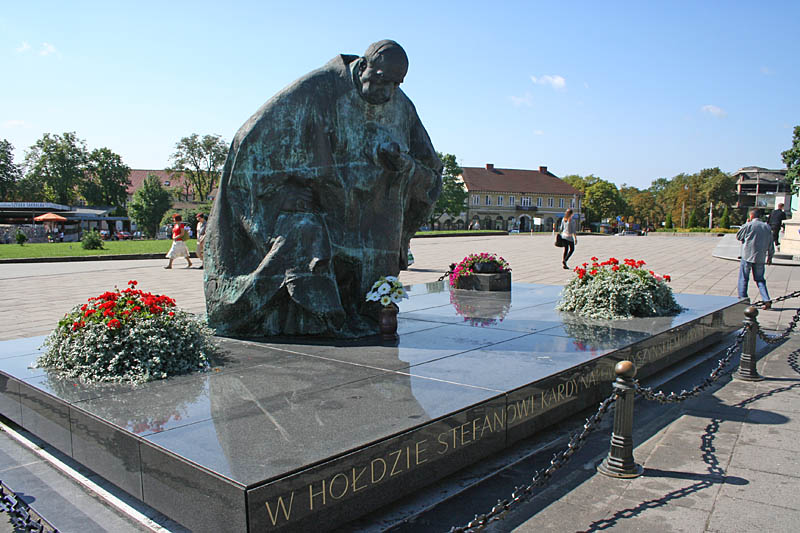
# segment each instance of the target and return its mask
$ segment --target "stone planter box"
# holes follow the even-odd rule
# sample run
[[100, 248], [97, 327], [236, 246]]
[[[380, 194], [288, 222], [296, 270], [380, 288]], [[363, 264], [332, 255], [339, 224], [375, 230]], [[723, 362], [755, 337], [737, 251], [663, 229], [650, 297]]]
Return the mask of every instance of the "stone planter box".
[[456, 284], [456, 288], [459, 289], [485, 291], [511, 291], [511, 271], [486, 274], [475, 273], [470, 276], [459, 278]]

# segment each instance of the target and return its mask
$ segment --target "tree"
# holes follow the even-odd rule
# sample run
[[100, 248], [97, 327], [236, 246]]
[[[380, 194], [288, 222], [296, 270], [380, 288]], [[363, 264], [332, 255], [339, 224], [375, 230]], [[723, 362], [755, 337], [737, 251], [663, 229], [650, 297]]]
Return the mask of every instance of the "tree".
[[11, 201], [14, 199], [16, 186], [22, 175], [20, 167], [13, 162], [13, 145], [8, 141], [4, 139], [0, 141], [0, 201]]
[[66, 205], [73, 204], [76, 197], [76, 188], [85, 177], [87, 160], [88, 156], [85, 141], [78, 139], [74, 132], [66, 132], [60, 136], [47, 133], [32, 146], [25, 157], [26, 177], [43, 185], [45, 199]]
[[436, 220], [445, 213], [454, 219], [458, 217], [465, 209], [468, 193], [459, 177], [463, 171], [457, 163], [456, 155], [437, 153], [444, 166], [442, 181], [442, 191], [433, 209], [431, 217], [432, 222]]
[[729, 206], [725, 205], [723, 213], [719, 221], [719, 227], [726, 229], [730, 228], [730, 223]]
[[672, 213], [668, 212], [666, 216], [665, 225], [664, 227], [667, 229], [672, 229], [673, 227], [673, 222]]
[[697, 209], [693, 208], [690, 213], [689, 216], [687, 224], [688, 229], [689, 228], [694, 228], [699, 226], [698, 220]]
[[699, 174], [699, 180], [701, 184], [701, 190], [706, 199], [705, 212], [708, 213], [709, 207], [713, 204], [715, 215], [721, 213], [724, 208], [734, 203], [736, 198], [736, 181], [728, 174], [721, 171], [718, 167], [702, 169]]
[[600, 180], [587, 188], [585, 202], [586, 210], [599, 219], [615, 217], [620, 211], [621, 199], [615, 185], [604, 180]]
[[800, 126], [795, 126], [793, 133], [792, 147], [781, 153], [782, 159], [787, 168], [786, 181], [790, 186], [792, 194], [797, 194], [800, 189], [800, 184], [798, 178], [800, 175]]
[[127, 198], [127, 188], [130, 184], [129, 178], [130, 168], [124, 164], [120, 156], [107, 148], [100, 148], [92, 151], [88, 157], [86, 178], [80, 183], [79, 188], [81, 194], [89, 205], [118, 206], [124, 205]]
[[602, 181], [604, 181], [599, 178], [591, 174], [584, 177], [577, 175], [567, 175], [561, 179], [584, 194], [584, 200], [582, 206], [583, 213], [587, 222], [595, 221], [599, 221], [601, 217], [599, 214], [593, 212], [591, 204], [588, 201], [588, 197], [587, 192], [588, 188]]
[[169, 192], [163, 188], [157, 176], [149, 174], [145, 179], [141, 188], [136, 191], [128, 207], [129, 216], [146, 235], [151, 238], [155, 237], [162, 217], [172, 206], [171, 198]]
[[221, 170], [226, 158], [228, 149], [227, 144], [219, 135], [205, 135], [201, 138], [197, 133], [183, 138], [176, 144], [176, 151], [171, 157], [174, 166], [168, 170], [174, 173], [182, 173], [185, 180], [190, 182], [199, 201], [205, 201], [219, 180]]

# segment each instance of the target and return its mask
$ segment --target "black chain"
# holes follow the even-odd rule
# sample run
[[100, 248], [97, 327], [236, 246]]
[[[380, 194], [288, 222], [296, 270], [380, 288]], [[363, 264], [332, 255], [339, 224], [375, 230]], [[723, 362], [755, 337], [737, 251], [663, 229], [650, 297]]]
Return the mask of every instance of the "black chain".
[[776, 344], [782, 341], [791, 334], [791, 333], [796, 327], [800, 318], [800, 308], [792, 318], [788, 327], [781, 334], [772, 336], [765, 334], [760, 325], [756, 325], [756, 331], [759, 337], [765, 342], [769, 344]]
[[13, 524], [19, 529], [26, 532], [39, 533], [60, 533], [48, 521], [27, 505], [24, 501], [19, 498], [17, 494], [0, 481], [0, 511], [4, 511], [8, 513]]
[[795, 298], [800, 297], [800, 291], [796, 291], [780, 297], [777, 297], [767, 301], [759, 301], [752, 304], [753, 306], [763, 308], [769, 303], [770, 305], [791, 299]]
[[488, 512], [480, 515], [475, 515], [474, 519], [464, 526], [450, 528], [450, 533], [462, 533], [474, 531], [485, 526], [491, 522], [501, 519], [503, 514], [508, 511], [514, 506], [528, 499], [533, 496], [535, 488], [540, 488], [547, 484], [555, 472], [566, 464], [571, 458], [584, 444], [590, 433], [595, 429], [611, 406], [620, 396], [615, 392], [601, 402], [596, 412], [586, 420], [581, 430], [577, 431], [572, 435], [566, 448], [553, 456], [548, 467], [541, 469], [534, 473], [530, 484], [520, 487], [516, 487], [508, 500], [498, 500], [497, 504]]
[[730, 363], [736, 351], [742, 344], [748, 328], [742, 328], [737, 335], [735, 341], [727, 349], [724, 357], [720, 359], [717, 366], [703, 382], [689, 390], [683, 390], [679, 393], [671, 392], [667, 394], [662, 391], [654, 392], [652, 387], [642, 387], [638, 380], [634, 380], [635, 389], [644, 399], [661, 403], [675, 403], [684, 401], [699, 394], [709, 387], [721, 377], [735, 370], [731, 369], [724, 370], [726, 366]]

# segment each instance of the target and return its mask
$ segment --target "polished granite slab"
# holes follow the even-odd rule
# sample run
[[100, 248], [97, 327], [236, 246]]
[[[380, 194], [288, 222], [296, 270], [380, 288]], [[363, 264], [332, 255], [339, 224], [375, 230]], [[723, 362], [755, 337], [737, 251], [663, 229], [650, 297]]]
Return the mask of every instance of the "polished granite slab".
[[303, 530], [324, 523], [335, 526], [462, 467], [591, 404], [609, 393], [614, 364], [621, 359], [634, 359], [644, 376], [696, 351], [741, 325], [743, 305], [733, 298], [676, 294], [685, 311], [673, 317], [621, 320], [588, 320], [554, 310], [562, 287], [515, 283], [510, 294], [450, 290], [444, 282], [410, 287], [411, 298], [401, 305], [398, 342], [277, 339], [219, 339], [226, 356], [211, 371], [135, 386], [122, 384], [88, 385], [31, 367], [43, 337], [0, 342], [0, 412], [150, 505], [195, 531]]

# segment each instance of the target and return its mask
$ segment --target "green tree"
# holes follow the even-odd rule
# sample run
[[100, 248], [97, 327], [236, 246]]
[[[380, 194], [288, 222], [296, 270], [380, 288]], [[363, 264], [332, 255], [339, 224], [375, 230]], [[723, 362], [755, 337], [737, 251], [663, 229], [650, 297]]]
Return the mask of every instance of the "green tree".
[[585, 201], [586, 211], [599, 219], [615, 217], [620, 211], [620, 207], [622, 203], [619, 193], [615, 185], [604, 180], [601, 180], [587, 187]]
[[431, 223], [438, 219], [441, 215], [446, 214], [455, 219], [465, 210], [468, 193], [459, 177], [463, 171], [457, 162], [456, 155], [437, 153], [444, 166], [442, 181], [442, 191], [433, 209], [431, 217]]
[[729, 207], [726, 205], [724, 208], [723, 213], [719, 221], [719, 227], [726, 229], [730, 228], [730, 222]]
[[688, 229], [689, 228], [694, 228], [699, 226], [698, 220], [697, 209], [693, 208], [690, 213], [689, 216], [687, 224]]
[[172, 206], [171, 197], [168, 191], [163, 188], [157, 176], [149, 174], [145, 179], [141, 188], [136, 191], [128, 206], [129, 216], [146, 235], [151, 238], [155, 237], [161, 220], [164, 215]]
[[603, 180], [591, 174], [590, 175], [583, 177], [579, 175], [567, 175], [561, 179], [584, 194], [584, 199], [581, 206], [582, 210], [587, 222], [599, 221], [601, 217], [592, 211], [592, 207], [588, 202], [587, 189]]
[[666, 215], [665, 226], [663, 226], [667, 229], [672, 229], [674, 225], [673, 222], [672, 214], [673, 213], [669, 212]]
[[228, 150], [226, 142], [218, 135], [205, 135], [201, 138], [197, 133], [181, 139], [176, 145], [176, 151], [171, 157], [173, 167], [166, 170], [176, 173], [182, 173], [184, 179], [190, 182], [199, 201], [205, 201], [218, 182], [222, 167], [225, 162]]
[[79, 189], [81, 194], [89, 205], [116, 206], [123, 206], [127, 199], [127, 188], [130, 184], [129, 178], [130, 168], [124, 164], [120, 156], [107, 148], [100, 148], [92, 151], [88, 157], [86, 178], [80, 184]]
[[800, 126], [795, 126], [793, 132], [792, 147], [781, 153], [783, 163], [786, 165], [787, 170], [786, 177], [786, 181], [789, 185], [793, 194], [797, 194], [800, 189], [800, 180], [797, 179], [800, 177]]
[[13, 145], [7, 140], [0, 140], [0, 201], [10, 201], [14, 200], [17, 183], [22, 176], [21, 168], [13, 161]]
[[76, 198], [76, 190], [79, 184], [84, 180], [86, 172], [87, 152], [85, 141], [78, 139], [74, 132], [66, 132], [60, 136], [47, 133], [32, 146], [26, 155], [25, 161], [26, 173], [33, 181], [41, 183], [44, 187], [45, 199], [66, 205], [71, 205]]

